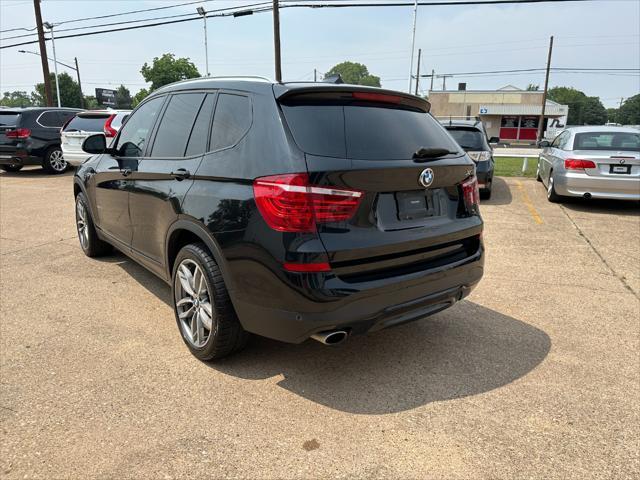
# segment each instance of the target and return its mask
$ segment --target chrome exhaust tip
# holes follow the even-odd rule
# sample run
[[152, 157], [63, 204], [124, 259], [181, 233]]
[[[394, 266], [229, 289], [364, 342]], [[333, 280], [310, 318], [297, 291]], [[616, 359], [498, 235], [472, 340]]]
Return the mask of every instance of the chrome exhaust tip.
[[325, 345], [329, 345], [334, 346], [343, 343], [347, 339], [348, 333], [343, 330], [333, 330], [335, 331], [320, 332], [310, 336], [311, 338]]
[[588, 200], [591, 199], [592, 196], [591, 193], [588, 192], [583, 194], [584, 199]]

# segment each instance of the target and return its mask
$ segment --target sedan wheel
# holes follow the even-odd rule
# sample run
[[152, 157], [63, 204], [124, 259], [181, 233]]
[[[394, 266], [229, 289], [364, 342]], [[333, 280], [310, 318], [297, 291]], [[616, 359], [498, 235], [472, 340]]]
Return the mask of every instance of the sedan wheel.
[[176, 308], [183, 335], [193, 347], [199, 349], [205, 347], [213, 328], [213, 316], [212, 297], [203, 272], [196, 262], [190, 259], [184, 259], [178, 267], [174, 285]]

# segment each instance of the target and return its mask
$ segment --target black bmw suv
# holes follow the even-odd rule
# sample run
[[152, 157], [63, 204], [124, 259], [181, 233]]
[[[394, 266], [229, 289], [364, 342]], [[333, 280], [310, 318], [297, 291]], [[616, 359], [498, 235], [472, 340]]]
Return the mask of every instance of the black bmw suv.
[[156, 91], [135, 109], [108, 148], [102, 135], [87, 137], [82, 148], [94, 156], [79, 167], [74, 178], [77, 227], [81, 248], [89, 257], [107, 253], [113, 245], [171, 285], [176, 319], [183, 340], [196, 357], [205, 360], [221, 357], [243, 347], [249, 332], [296, 344], [310, 338], [334, 345], [351, 336], [416, 320], [443, 310], [468, 295], [483, 275], [484, 252], [475, 165], [429, 113], [430, 105], [424, 98], [370, 87], [313, 83], [276, 83], [254, 78], [205, 78], [172, 84]]
[[61, 148], [61, 127], [82, 110], [67, 108], [41, 107], [30, 107], [15, 109], [0, 109], [0, 169], [12, 172], [20, 171], [24, 165], [41, 165], [49, 173], [56, 174], [64, 172], [69, 164], [64, 160]]

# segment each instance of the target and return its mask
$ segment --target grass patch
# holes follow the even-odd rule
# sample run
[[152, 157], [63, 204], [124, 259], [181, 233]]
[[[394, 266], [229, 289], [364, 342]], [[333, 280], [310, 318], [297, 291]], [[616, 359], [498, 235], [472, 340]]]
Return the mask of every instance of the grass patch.
[[537, 166], [537, 156], [528, 157], [528, 163], [527, 168], [524, 174], [522, 172], [523, 158], [515, 157], [495, 157], [495, 175], [509, 177], [519, 176], [530, 177], [535, 177]]

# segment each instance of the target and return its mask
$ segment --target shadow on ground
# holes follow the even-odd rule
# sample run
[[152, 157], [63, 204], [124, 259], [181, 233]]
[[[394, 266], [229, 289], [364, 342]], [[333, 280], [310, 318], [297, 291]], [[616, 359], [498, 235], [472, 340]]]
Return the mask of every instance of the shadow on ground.
[[600, 214], [612, 214], [624, 216], [640, 216], [640, 202], [636, 201], [611, 200], [599, 199], [592, 199], [588, 200], [581, 198], [567, 198], [562, 200], [562, 205], [567, 209], [576, 212], [584, 212]]
[[481, 200], [481, 205], [506, 205], [512, 203], [513, 198], [511, 192], [510, 187], [503, 178], [495, 176], [493, 179], [492, 190], [492, 194], [491, 199], [487, 200]]
[[[340, 411], [364, 414], [383, 414], [403, 411], [434, 402], [475, 395], [506, 385], [524, 376], [542, 362], [550, 350], [551, 342], [547, 334], [531, 325], [469, 301], [463, 301], [448, 310], [428, 319], [364, 336], [355, 337], [337, 347], [327, 347], [311, 339], [297, 346], [254, 336], [245, 350], [231, 357], [209, 364], [211, 368], [228, 375], [244, 379], [259, 380], [280, 376], [279, 386], [306, 399]], [[171, 291], [168, 285], [130, 260], [120, 256], [115, 262], [149, 291], [171, 307]], [[173, 311], [168, 307], [167, 318], [173, 320]]]

